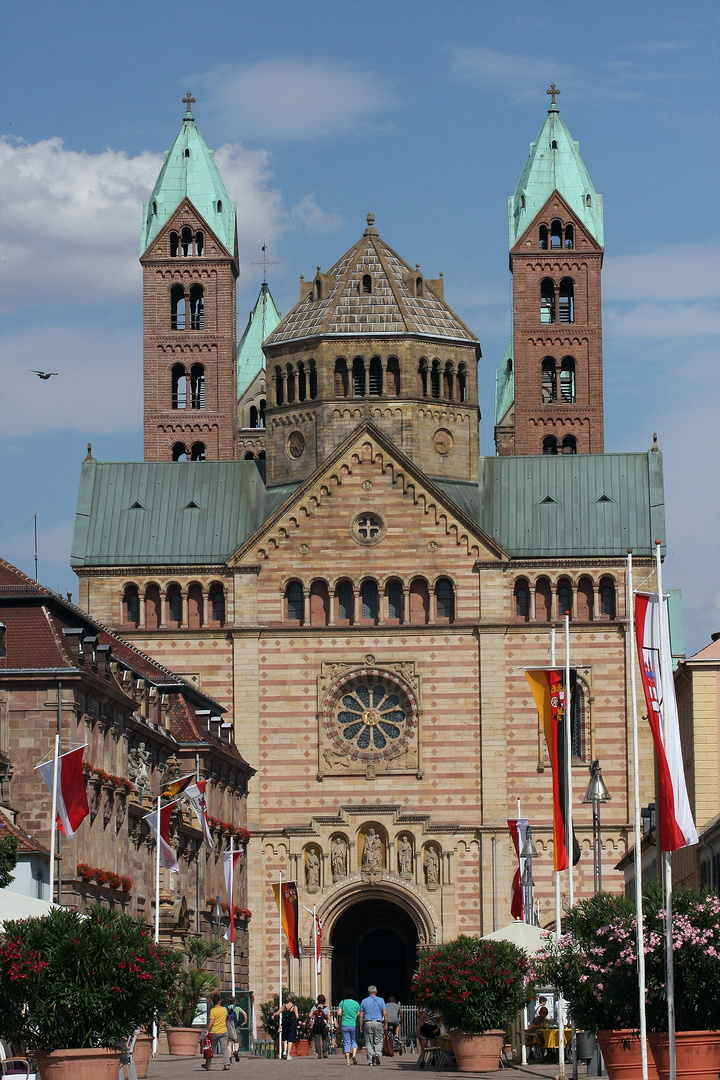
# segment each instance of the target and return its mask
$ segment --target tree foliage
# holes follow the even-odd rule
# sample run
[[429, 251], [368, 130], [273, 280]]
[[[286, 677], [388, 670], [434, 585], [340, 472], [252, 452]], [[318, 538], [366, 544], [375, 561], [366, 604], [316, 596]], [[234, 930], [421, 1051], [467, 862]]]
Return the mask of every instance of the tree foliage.
[[0, 839], [0, 888], [5, 888], [15, 879], [11, 872], [15, 867], [17, 863], [17, 838], [11, 834]]

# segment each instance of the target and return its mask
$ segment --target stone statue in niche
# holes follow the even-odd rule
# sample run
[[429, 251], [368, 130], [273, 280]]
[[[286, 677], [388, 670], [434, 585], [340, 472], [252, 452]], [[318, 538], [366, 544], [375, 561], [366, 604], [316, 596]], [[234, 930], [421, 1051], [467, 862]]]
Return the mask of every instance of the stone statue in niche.
[[335, 880], [347, 876], [347, 844], [344, 838], [340, 836], [336, 836], [332, 841], [331, 856], [331, 864], [333, 879]]
[[413, 856], [412, 843], [407, 835], [403, 834], [400, 839], [398, 847], [398, 861], [400, 876], [406, 879], [412, 879], [412, 866]]
[[374, 828], [370, 828], [366, 836], [363, 852], [362, 861], [362, 869], [377, 870], [382, 869], [383, 863], [383, 850], [381, 837], [375, 832]]
[[151, 752], [147, 750], [144, 742], [140, 742], [138, 746], [130, 751], [128, 755], [128, 777], [134, 784], [140, 794], [142, 795], [143, 790], [150, 787]]
[[439, 883], [439, 872], [440, 870], [439, 857], [436, 850], [431, 846], [427, 851], [425, 866], [426, 885], [430, 888], [437, 888]]
[[317, 854], [313, 849], [309, 849], [306, 854], [305, 865], [306, 884], [308, 891], [318, 891], [320, 884], [320, 860]]

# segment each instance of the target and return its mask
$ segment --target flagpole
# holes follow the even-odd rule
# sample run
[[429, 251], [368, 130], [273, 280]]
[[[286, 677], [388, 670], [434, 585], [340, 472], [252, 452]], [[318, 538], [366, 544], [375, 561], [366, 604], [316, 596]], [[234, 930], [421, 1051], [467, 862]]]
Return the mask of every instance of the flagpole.
[[630, 647], [629, 661], [630, 667], [630, 686], [632, 709], [633, 778], [634, 786], [634, 848], [636, 923], [638, 969], [638, 988], [639, 1000], [642, 1080], [648, 1080], [648, 1067], [646, 1031], [644, 932], [642, 886], [642, 863], [639, 764], [638, 721], [635, 663], [636, 650], [633, 578], [632, 549], [628, 549], [627, 560], [627, 600]]
[[231, 873], [230, 904], [230, 933], [231, 955], [231, 993], [234, 1000], [236, 991], [235, 982], [235, 935], [234, 912], [234, 863], [233, 858], [234, 850], [233, 835], [231, 832], [230, 839], [230, 857]]
[[[57, 829], [56, 823], [57, 811], [57, 793], [59, 778], [59, 758], [62, 702], [61, 698], [62, 690], [62, 683], [58, 680], [56, 727], [54, 750], [54, 778], [51, 802], [51, 833], [49, 879], [49, 898], [51, 905], [53, 901], [55, 878], [55, 856]], [[58, 904], [61, 904], [61, 889], [58, 887]]]
[[[561, 898], [560, 871], [554, 871], [555, 935], [556, 945], [561, 937]], [[563, 1010], [562, 1005], [562, 995], [559, 999], [558, 1019], [559, 1029], [558, 1046], [564, 1045]], [[556, 630], [554, 624], [551, 628], [550, 646], [551, 656], [551, 667], [556, 668]], [[560, 1070], [559, 1075], [564, 1077], [564, 1053], [558, 1052]]]
[[[669, 1080], [676, 1080], [675, 1014], [673, 934], [672, 859], [672, 852], [663, 850], [662, 855], [664, 876], [665, 898], [665, 937], [668, 1026]], [[661, 551], [661, 541], [656, 539], [655, 544], [656, 576], [657, 580], [659, 641], [658, 646], [658, 673], [660, 677], [663, 725], [663, 739], [667, 755], [670, 743], [669, 734], [668, 693], [665, 683], [670, 673], [666, 671], [664, 661], [665, 642], [669, 640], [662, 584]]]
[[313, 909], [314, 948], [314, 973], [315, 996], [316, 1002], [318, 997], [318, 945], [317, 924], [316, 907], [314, 904]]
[[157, 831], [156, 842], [155, 885], [155, 908], [154, 939], [155, 945], [159, 944], [159, 928], [160, 924], [159, 915], [160, 873], [161, 843], [161, 795], [158, 791], [156, 809], [156, 827]]
[[565, 730], [566, 764], [567, 806], [566, 825], [566, 847], [568, 859], [568, 897], [569, 907], [574, 906], [573, 859], [574, 855], [572, 809], [573, 788], [572, 779], [572, 699], [570, 683], [570, 650], [569, 629], [570, 613], [566, 612], [564, 617], [565, 627], [565, 689], [564, 708]]
[[282, 928], [282, 870], [279, 874], [278, 899], [278, 924], [279, 946], [278, 960], [279, 964], [279, 1014], [278, 1018], [279, 1022], [278, 1041], [278, 1056], [282, 1061], [282, 1017], [283, 995], [282, 944], [283, 931]]

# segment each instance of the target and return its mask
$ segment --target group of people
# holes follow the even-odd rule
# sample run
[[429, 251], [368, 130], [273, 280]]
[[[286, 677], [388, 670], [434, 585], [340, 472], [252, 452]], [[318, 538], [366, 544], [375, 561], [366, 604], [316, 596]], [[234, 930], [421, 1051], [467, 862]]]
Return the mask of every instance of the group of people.
[[[209, 1013], [206, 1033], [211, 1037], [213, 1057], [222, 1054], [224, 1071], [230, 1070], [231, 1057], [239, 1061], [240, 1044], [237, 1027], [247, 1025], [247, 1014], [235, 1001], [235, 997], [231, 997], [227, 1007], [221, 1005], [221, 999], [219, 994], [214, 994], [212, 1001], [212, 1007]], [[210, 1070], [212, 1058], [207, 1058], [202, 1067], [206, 1070]]]
[[[389, 997], [387, 1002], [379, 996], [375, 985], [370, 985], [366, 997], [360, 1002], [355, 999], [353, 988], [346, 988], [344, 997], [338, 1004], [334, 1021], [335, 1031], [341, 1038], [346, 1064], [357, 1064], [358, 1037], [364, 1034], [367, 1056], [367, 1065], [380, 1065], [385, 1035], [391, 1038], [396, 1035], [403, 1018], [402, 1008], [395, 997]], [[317, 1058], [328, 1058], [333, 1032], [333, 1017], [324, 995], [320, 994], [310, 1014], [310, 1022]], [[291, 1045], [297, 1041], [298, 1011], [293, 994], [289, 994], [282, 1006], [274, 1015], [280, 1022], [280, 1044], [281, 1058], [290, 1060]]]

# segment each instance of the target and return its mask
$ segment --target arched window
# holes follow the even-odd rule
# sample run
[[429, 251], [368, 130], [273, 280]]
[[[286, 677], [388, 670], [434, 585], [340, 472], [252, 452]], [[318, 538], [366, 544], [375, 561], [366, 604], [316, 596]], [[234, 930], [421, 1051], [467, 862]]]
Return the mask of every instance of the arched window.
[[282, 373], [280, 368], [276, 366], [273, 376], [275, 387], [275, 391], [276, 405], [281, 405], [284, 403], [283, 382]]
[[461, 364], [458, 369], [457, 379], [458, 397], [460, 402], [465, 402], [467, 399], [467, 370], [465, 365]]
[[265, 460], [266, 458], [266, 454], [264, 449], [263, 449], [258, 452], [257, 457], [258, 460]]
[[354, 594], [352, 584], [348, 581], [344, 580], [338, 583], [335, 590], [337, 610], [336, 622], [342, 624], [350, 624], [353, 620]]
[[568, 223], [565, 228], [565, 248], [569, 250], [574, 249], [574, 228], [573, 224]]
[[179, 241], [178, 232], [172, 231], [169, 236], [170, 250], [170, 256], [174, 258], [178, 256], [179, 248]]
[[196, 442], [192, 444], [191, 451], [191, 461], [204, 461], [206, 458], [206, 447], [204, 443], [200, 442]]
[[437, 617], [438, 621], [442, 620], [446, 620], [450, 622], [454, 619], [454, 592], [453, 585], [450, 579], [446, 578], [440, 578], [436, 583], [435, 589], [436, 595], [436, 603]]
[[195, 254], [198, 256], [202, 256], [204, 249], [204, 235], [202, 231], [197, 231], [195, 235]]
[[261, 429], [265, 427], [265, 422], [266, 400], [261, 398], [260, 402], [259, 419], [259, 423], [258, 425]]
[[370, 361], [369, 372], [369, 394], [372, 396], [382, 396], [383, 374], [382, 362], [379, 356], [373, 356]]
[[575, 371], [575, 361], [572, 357], [567, 357], [562, 360], [560, 375], [560, 380], [561, 400], [567, 402], [575, 402], [576, 398]]
[[577, 597], [577, 616], [580, 621], [589, 621], [593, 619], [593, 610], [594, 598], [593, 581], [588, 577], [584, 576], [579, 579]]
[[178, 627], [182, 624], [182, 599], [179, 586], [175, 585], [169, 585], [166, 591], [166, 609], [167, 613], [166, 620], [168, 624], [173, 626]]
[[591, 201], [591, 195], [588, 193], [585, 198], [585, 202], [587, 207], [591, 206], [592, 199]]
[[454, 396], [453, 392], [454, 388], [454, 379], [453, 366], [451, 362], [447, 362], [443, 372], [443, 396], [448, 400], [452, 401]]
[[514, 614], [517, 619], [527, 621], [529, 620], [529, 600], [530, 594], [527, 579], [521, 578], [516, 581], [514, 588]]
[[190, 376], [191, 398], [191, 408], [194, 410], [201, 410], [205, 409], [205, 370], [203, 364], [197, 363], [192, 365]]
[[314, 399], [317, 398], [317, 371], [315, 361], [311, 359], [308, 366], [309, 368], [308, 374], [309, 394], [310, 399]]
[[190, 286], [190, 328], [193, 330], [200, 330], [204, 329], [204, 290], [201, 284], [196, 283]]
[[570, 582], [566, 579], [561, 579], [557, 588], [558, 612], [558, 618], [563, 618], [566, 612], [572, 613], [572, 587]]
[[368, 295], [372, 294], [372, 277], [369, 273], [362, 276], [362, 293]]
[[336, 397], [347, 397], [348, 391], [348, 373], [346, 360], [342, 357], [338, 357], [335, 362], [334, 371], [334, 393]]
[[541, 323], [546, 324], [553, 324], [555, 321], [555, 290], [554, 281], [549, 278], [544, 278], [541, 283], [540, 316]]
[[286, 384], [287, 404], [295, 403], [296, 397], [295, 371], [292, 364], [286, 364]]
[[172, 448], [172, 461], [187, 461], [187, 450], [186, 445], [182, 442], [176, 442]]
[[599, 590], [600, 612], [603, 617], [613, 619], [616, 617], [616, 599], [615, 584], [612, 578], [608, 577], [603, 577], [600, 582]]
[[540, 250], [546, 250], [548, 247], [548, 229], [546, 225], [542, 224], [539, 227], [539, 241], [538, 245]]
[[432, 364], [431, 373], [431, 396], [434, 398], [440, 398], [440, 363], [438, 359], [434, 359]]
[[215, 583], [210, 586], [209, 592], [210, 612], [210, 617], [211, 623], [215, 626], [224, 626], [226, 617], [224, 589], [220, 583]]
[[181, 238], [181, 251], [183, 256], [186, 257], [192, 253], [192, 231], [189, 226], [182, 227]]
[[561, 450], [561, 454], [577, 454], [577, 441], [574, 435], [567, 435], [562, 439]]
[[397, 357], [390, 356], [387, 362], [386, 385], [386, 394], [389, 396], [398, 396], [400, 393], [400, 378], [399, 361]]
[[552, 601], [550, 581], [546, 578], [540, 578], [535, 585], [535, 615], [536, 621], [543, 622], [551, 622]]
[[403, 595], [402, 583], [396, 579], [392, 579], [386, 583], [386, 589], [388, 620], [399, 623], [402, 619]]
[[365, 365], [363, 357], [355, 357], [353, 360], [352, 370], [353, 388], [353, 394], [357, 397], [364, 397], [366, 392], [365, 387]]
[[565, 278], [560, 281], [559, 294], [558, 315], [560, 323], [574, 323], [574, 284], [572, 279]]
[[126, 626], [138, 628], [140, 619], [140, 602], [138, 589], [136, 585], [127, 585], [124, 592], [123, 601], [123, 621]]
[[363, 621], [369, 621], [376, 623], [378, 619], [378, 592], [377, 583], [372, 580], [367, 580], [362, 582], [360, 590], [362, 617]]
[[554, 402], [557, 398], [556, 377], [556, 364], [554, 358], [550, 357], [545, 357], [542, 362], [541, 399], [543, 404]]
[[421, 298], [423, 297], [423, 279], [420, 275], [416, 279], [416, 297]]
[[258, 411], [256, 406], [251, 405], [249, 411], [249, 424], [250, 428], [258, 428]]
[[424, 397], [428, 397], [428, 363], [426, 358], [422, 358], [419, 363], [418, 372], [418, 390], [420, 395]]
[[203, 598], [201, 585], [196, 582], [189, 584], [188, 591], [188, 627], [192, 629], [202, 628], [203, 623]]
[[573, 759], [582, 761], [586, 758], [585, 741], [585, 727], [586, 703], [584, 687], [580, 681], [576, 679], [571, 701], [571, 755]]
[[560, 249], [562, 246], [562, 223], [557, 219], [551, 222], [550, 243], [552, 249]]
[[243, 456], [243, 460], [255, 460], [255, 456], [253, 452], [251, 451], [247, 451]]
[[217, 200], [216, 209], [217, 207], [217, 213], [222, 213], [223, 207], [222, 201], [221, 200]]
[[323, 626], [328, 624], [329, 618], [329, 594], [328, 587], [325, 581], [317, 580], [311, 583], [309, 596], [310, 602], [310, 621], [311, 625], [316, 625]]
[[558, 451], [558, 446], [556, 436], [547, 436], [543, 438], [542, 447], [542, 453], [546, 455], [557, 455]]
[[161, 623], [160, 612], [160, 592], [157, 584], [149, 584], [145, 590], [145, 625], [147, 629], [158, 629]]
[[307, 382], [305, 364], [301, 361], [299, 361], [297, 367], [297, 377], [298, 399], [301, 402], [307, 399]]
[[172, 409], [185, 409], [187, 404], [187, 379], [185, 367], [181, 364], [174, 364], [171, 370], [172, 392]]
[[184, 330], [186, 327], [186, 320], [187, 316], [185, 292], [182, 285], [177, 284], [172, 286], [171, 291], [171, 329], [176, 330]]
[[409, 593], [409, 618], [411, 623], [418, 624], [423, 624], [428, 622], [429, 616], [429, 591], [427, 582], [422, 578], [417, 577], [411, 581]]
[[292, 621], [302, 624], [304, 613], [304, 599], [303, 588], [300, 582], [294, 581], [288, 584], [285, 591], [286, 609], [286, 617], [287, 621]]
[[315, 293], [316, 299], [321, 300], [322, 298], [322, 283], [320, 279], [318, 279], [314, 282], [315, 288]]

